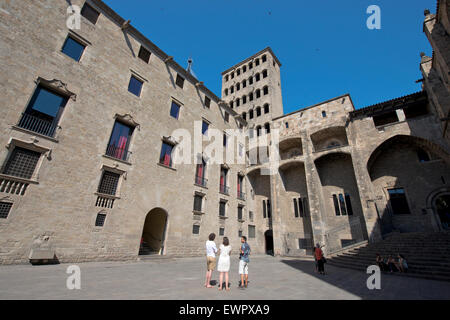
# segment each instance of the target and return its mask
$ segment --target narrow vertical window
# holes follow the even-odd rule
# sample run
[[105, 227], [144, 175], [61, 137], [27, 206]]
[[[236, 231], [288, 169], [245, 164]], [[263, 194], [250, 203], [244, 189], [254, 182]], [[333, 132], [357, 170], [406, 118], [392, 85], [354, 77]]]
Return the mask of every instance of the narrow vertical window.
[[349, 194], [345, 194], [345, 200], [348, 216], [353, 215], [353, 211], [351, 201], [350, 196]]
[[178, 104], [174, 101], [172, 101], [170, 113], [170, 116], [176, 119], [180, 118], [179, 117], [180, 105]]
[[344, 196], [341, 194], [339, 194], [339, 201], [341, 210], [341, 214], [343, 215], [347, 215], [347, 213], [346, 209]]
[[183, 89], [184, 85], [184, 83], [185, 79], [178, 74], [177, 73], [176, 81], [176, 85], [182, 89]]
[[95, 225], [97, 227], [103, 227], [106, 219], [106, 214], [99, 213], [96, 218]]
[[304, 207], [303, 200], [302, 198], [298, 198], [298, 203], [300, 215], [300, 217], [304, 217]]
[[409, 214], [411, 213], [406, 197], [405, 190], [402, 188], [396, 188], [394, 189], [389, 189], [388, 191], [390, 199], [390, 205], [394, 214]]
[[142, 46], [141, 46], [139, 51], [138, 56], [141, 60], [147, 63], [149, 63], [150, 58], [151, 54], [147, 49]]
[[138, 80], [135, 76], [131, 76], [128, 89], [129, 92], [139, 97], [140, 97], [142, 89], [143, 83], [142, 81]]
[[194, 198], [194, 206], [193, 210], [197, 212], [202, 212], [202, 207], [203, 197], [200, 195], [195, 195]]
[[294, 207], [294, 212], [295, 218], [298, 218], [299, 216], [298, 206], [297, 199], [295, 198], [293, 199]]
[[336, 195], [334, 193], [333, 196], [333, 200], [335, 211], [336, 216], [340, 216], [340, 212], [338, 199]]
[[205, 96], [205, 106], [208, 108], [210, 108], [211, 100], [209, 97]]
[[264, 219], [267, 218], [267, 212], [266, 201], [264, 200], [262, 201], [263, 213], [263, 217]]
[[114, 125], [112, 133], [107, 147], [106, 154], [108, 156], [128, 162], [129, 154], [128, 150], [131, 138], [134, 128], [124, 124], [118, 121], [116, 121]]
[[163, 142], [160, 157], [160, 164], [161, 164], [168, 167], [172, 167], [172, 157], [173, 145], [171, 145], [165, 142]]
[[202, 134], [206, 136], [208, 135], [209, 124], [205, 121], [203, 121], [202, 126]]

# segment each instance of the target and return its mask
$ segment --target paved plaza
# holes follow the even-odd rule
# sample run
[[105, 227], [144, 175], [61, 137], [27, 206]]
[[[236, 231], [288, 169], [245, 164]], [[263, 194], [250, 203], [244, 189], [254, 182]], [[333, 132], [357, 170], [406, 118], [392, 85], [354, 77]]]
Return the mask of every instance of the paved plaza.
[[[245, 290], [238, 289], [238, 257], [232, 257], [231, 284], [232, 290], [228, 292], [203, 288], [205, 267], [205, 258], [160, 258], [136, 262], [102, 262], [78, 264], [81, 270], [81, 290], [67, 290], [66, 281], [69, 275], [65, 272], [70, 265], [34, 266], [28, 265], [0, 266], [0, 299], [153, 299], [196, 300], [219, 299], [235, 300], [242, 299], [256, 300], [293, 299], [333, 299], [350, 299], [450, 299], [450, 282], [446, 282], [388, 275], [381, 275], [381, 290], [368, 290], [366, 286], [367, 275], [362, 272], [338, 268], [331, 266], [326, 267], [327, 275], [321, 276], [314, 273], [314, 262], [289, 258], [276, 258], [268, 256], [253, 256], [250, 267], [250, 287]], [[214, 272], [213, 280], [218, 280], [218, 273]]]

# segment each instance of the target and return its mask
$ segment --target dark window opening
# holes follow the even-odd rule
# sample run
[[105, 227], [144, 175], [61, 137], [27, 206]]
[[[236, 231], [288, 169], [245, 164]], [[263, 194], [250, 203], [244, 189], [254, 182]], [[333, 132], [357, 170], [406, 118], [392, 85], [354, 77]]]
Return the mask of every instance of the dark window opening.
[[327, 117], [327, 115], [326, 111], [322, 111], [322, 117], [325, 118]]
[[256, 98], [260, 98], [261, 96], [261, 92], [258, 88], [258, 90], [256, 90]]
[[174, 146], [165, 142], [163, 142], [160, 157], [160, 164], [161, 164], [168, 167], [172, 167], [172, 153]]
[[225, 228], [221, 227], [219, 230], [219, 236], [224, 236], [225, 232]]
[[181, 88], [183, 88], [185, 79], [178, 74], [177, 73], [176, 81], [176, 85]]
[[170, 116], [176, 119], [180, 118], [179, 117], [179, 113], [181, 106], [174, 101], [172, 101], [170, 113]]
[[249, 113], [249, 119], [253, 119], [254, 117], [254, 110], [250, 110]]
[[13, 204], [8, 202], [0, 202], [0, 219], [7, 219]]
[[269, 90], [267, 86], [263, 88], [263, 94], [266, 95], [269, 93]]
[[254, 99], [253, 93], [250, 93], [249, 96], [249, 101], [253, 101]]
[[7, 162], [3, 173], [7, 175], [28, 179], [31, 179], [35, 170], [37, 164], [41, 156], [41, 153], [18, 147], [15, 147], [10, 156]]
[[341, 211], [341, 215], [347, 215], [347, 213], [346, 209], [344, 196], [341, 194], [339, 194], [339, 200]]
[[411, 213], [409, 207], [406, 197], [405, 190], [402, 188], [396, 188], [394, 189], [389, 189], [388, 191], [390, 199], [390, 203], [392, 210], [394, 214], [409, 214]]
[[256, 115], [257, 117], [261, 116], [261, 109], [262, 108], [258, 107], [256, 109]]
[[335, 212], [336, 216], [340, 216], [340, 212], [338, 199], [336, 195], [333, 195], [333, 200]]
[[256, 82], [260, 81], [260, 74], [259, 73], [255, 75], [255, 78]]
[[245, 79], [242, 83], [242, 87], [245, 88], [247, 85], [247, 83]]
[[259, 59], [256, 59], [255, 64], [257, 66], [259, 66], [260, 62]]
[[249, 85], [252, 85], [253, 83], [253, 78], [251, 77], [247, 80], [249, 81]]
[[403, 109], [406, 119], [410, 119], [416, 117], [423, 116], [429, 114], [427, 106], [425, 103], [417, 103], [415, 104], [410, 106]]
[[249, 69], [251, 70], [253, 68], [253, 64], [251, 61], [249, 64]]
[[264, 125], [266, 133], [270, 133], [271, 132], [270, 125], [271, 124], [267, 123]]
[[299, 217], [299, 213], [297, 199], [295, 198], [293, 199], [294, 205], [294, 214], [295, 218], [298, 218]]
[[195, 234], [199, 234], [200, 232], [200, 226], [198, 225], [193, 225], [193, 229], [192, 233]]
[[420, 148], [417, 152], [418, 158], [419, 158], [419, 162], [423, 163], [424, 162], [428, 162], [430, 161], [430, 157], [428, 153], [425, 151], [421, 149]]
[[206, 136], [207, 136], [208, 133], [209, 125], [207, 122], [203, 121], [202, 126], [202, 134]]
[[193, 210], [197, 212], [202, 212], [202, 205], [203, 197], [200, 195], [195, 195], [194, 198], [194, 206]]
[[242, 114], [242, 118], [245, 120], [246, 120], [247, 114], [245, 112]]
[[62, 51], [65, 54], [76, 61], [80, 61], [81, 58], [86, 47], [85, 45], [76, 40], [70, 36], [68, 36], [63, 46]]
[[112, 195], [112, 196], [116, 195], [118, 184], [120, 178], [119, 174], [108, 171], [104, 171], [99, 185], [98, 192], [99, 193], [103, 194]]
[[264, 113], [267, 114], [269, 113], [270, 109], [268, 104], [267, 104], [265, 105], [264, 106]]
[[106, 219], [106, 214], [98, 214], [96, 218], [95, 225], [97, 227], [103, 227]]
[[345, 200], [348, 216], [353, 215], [353, 211], [351, 201], [350, 195], [349, 194], [345, 194]]
[[132, 93], [138, 97], [140, 97], [142, 89], [143, 83], [142, 81], [138, 80], [135, 76], [131, 76], [128, 89], [129, 92]]
[[208, 108], [210, 108], [211, 100], [209, 97], [205, 96], [205, 106]]
[[246, 104], [247, 100], [247, 98], [248, 97], [244, 96], [242, 98], [242, 104]]
[[269, 75], [268, 74], [267, 70], [265, 70], [262, 72], [263, 78], [265, 78]]
[[264, 219], [267, 218], [267, 211], [266, 200], [264, 200], [262, 201], [263, 213], [263, 217]]
[[226, 203], [224, 201], [220, 201], [219, 208], [219, 214], [221, 217], [225, 217], [226, 211]]
[[147, 49], [142, 46], [141, 45], [140, 50], [138, 56], [140, 59], [147, 63], [149, 63], [150, 58], [151, 54]]
[[390, 112], [380, 115], [373, 116], [373, 120], [376, 127], [386, 125], [392, 123], [398, 122], [399, 120], [396, 111], [391, 111], [393, 112]]
[[93, 7], [86, 3], [85, 3], [81, 11], [81, 15], [84, 17], [93, 24], [95, 25], [97, 23], [100, 13], [93, 8]]
[[238, 209], [238, 220], [241, 221], [243, 220], [243, 207], [239, 206]]
[[128, 150], [132, 134], [133, 134], [134, 128], [130, 126], [124, 124], [118, 121], [116, 121], [114, 125], [113, 129], [107, 148], [106, 155], [121, 160], [128, 161], [129, 155]]
[[267, 61], [267, 59], [266, 55], [263, 55], [262, 57], [262, 61], [263, 63]]

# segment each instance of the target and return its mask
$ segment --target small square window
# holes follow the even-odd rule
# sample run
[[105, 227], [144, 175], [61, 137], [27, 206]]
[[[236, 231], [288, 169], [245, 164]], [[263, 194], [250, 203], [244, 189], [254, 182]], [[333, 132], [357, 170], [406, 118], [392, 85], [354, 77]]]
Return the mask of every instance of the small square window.
[[93, 24], [95, 25], [97, 23], [100, 13], [90, 6], [89, 4], [85, 3], [81, 11], [81, 15], [84, 17]]
[[141, 45], [140, 50], [138, 56], [140, 59], [147, 63], [149, 63], [150, 58], [151, 54], [147, 49], [142, 46]]
[[193, 229], [192, 233], [195, 234], [199, 234], [200, 230], [200, 226], [198, 225], [193, 225]]
[[80, 61], [86, 46], [69, 36], [66, 40], [63, 46], [62, 51], [62, 52], [76, 61]]
[[219, 236], [224, 236], [225, 232], [225, 228], [221, 227], [219, 230]]
[[7, 219], [8, 216], [13, 204], [8, 202], [0, 202], [0, 219]]
[[129, 84], [128, 91], [139, 97], [140, 97], [142, 89], [143, 83], [142, 81], [138, 80], [135, 76], [131, 76]]
[[327, 117], [327, 115], [326, 111], [322, 111], [322, 117], [325, 118]]
[[96, 218], [95, 226], [98, 227], [103, 227], [106, 219], [106, 214], [101, 214], [99, 213]]
[[176, 85], [181, 88], [183, 88], [185, 79], [178, 74], [177, 73], [176, 81]]
[[180, 118], [179, 117], [180, 105], [179, 105], [174, 101], [172, 101], [172, 103], [170, 113], [171, 117], [172, 117], [176, 119]]
[[208, 108], [210, 108], [211, 100], [209, 97], [205, 96], [205, 106]]

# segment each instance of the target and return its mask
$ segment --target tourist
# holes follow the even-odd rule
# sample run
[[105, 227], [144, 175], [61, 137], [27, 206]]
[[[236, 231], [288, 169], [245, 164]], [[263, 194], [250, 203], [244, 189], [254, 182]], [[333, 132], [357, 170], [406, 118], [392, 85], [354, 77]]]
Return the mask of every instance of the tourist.
[[240, 251], [240, 256], [239, 273], [241, 278], [241, 282], [240, 283], [239, 288], [243, 289], [248, 287], [248, 271], [249, 257], [251, 250], [251, 249], [247, 242], [247, 239], [244, 235], [241, 239], [241, 243], [242, 243]]
[[325, 275], [324, 266], [325, 261], [326, 261], [324, 257], [323, 252], [319, 243], [317, 243], [314, 252], [315, 259], [317, 262], [318, 268], [318, 272], [323, 275]]
[[220, 249], [220, 254], [218, 262], [218, 270], [220, 273], [220, 275], [219, 290], [222, 291], [223, 287], [222, 287], [224, 275], [225, 277], [225, 286], [227, 291], [229, 291], [229, 281], [230, 259], [230, 255], [232, 247], [229, 244], [229, 239], [226, 237], [223, 238], [223, 244], [220, 246], [219, 251]]
[[385, 271], [387, 270], [387, 266], [385, 262], [384, 261], [383, 257], [378, 253], [376, 255], [376, 262], [379, 267], [381, 271]]
[[398, 262], [396, 262], [396, 266], [397, 268], [400, 272], [405, 273], [408, 271], [408, 265], [406, 260], [403, 255], [399, 254], [398, 255]]
[[213, 232], [209, 235], [209, 239], [206, 243], [207, 265], [206, 279], [205, 286], [207, 288], [213, 288], [213, 286], [211, 286], [211, 281], [212, 273], [214, 270], [216, 266], [216, 254], [218, 250], [214, 241], [216, 236]]
[[391, 273], [393, 272], [397, 272], [398, 270], [396, 266], [396, 262], [394, 258], [393, 259], [392, 255], [389, 255], [387, 262], [388, 269]]

